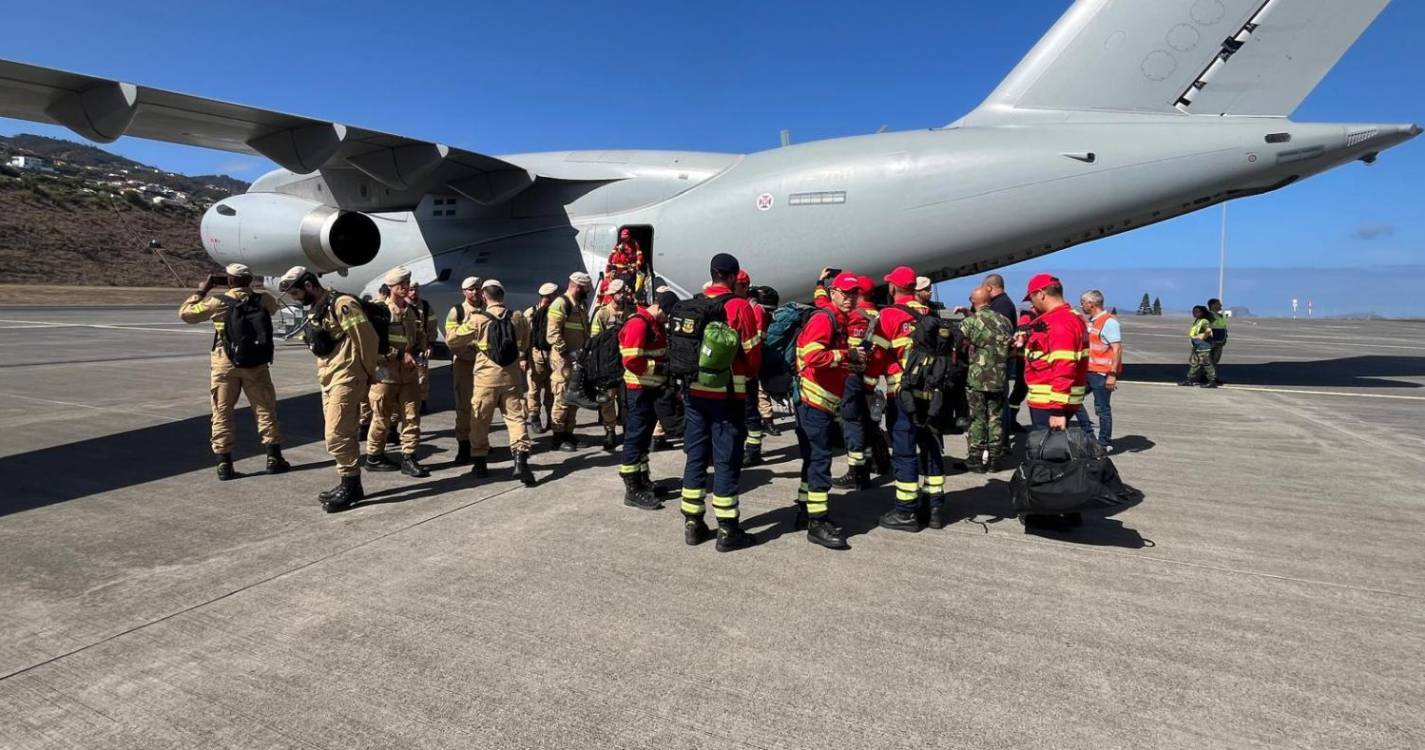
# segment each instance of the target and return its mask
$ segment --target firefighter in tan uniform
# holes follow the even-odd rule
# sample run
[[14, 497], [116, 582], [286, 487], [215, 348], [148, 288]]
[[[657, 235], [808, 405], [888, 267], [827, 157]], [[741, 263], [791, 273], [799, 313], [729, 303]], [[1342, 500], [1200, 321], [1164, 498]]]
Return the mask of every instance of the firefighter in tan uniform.
[[231, 454], [234, 442], [233, 414], [239, 396], [245, 394], [255, 416], [261, 441], [267, 448], [267, 473], [275, 474], [287, 471], [291, 467], [281, 454], [281, 436], [276, 414], [276, 395], [267, 364], [245, 367], [236, 367], [227, 354], [225, 328], [227, 312], [255, 294], [260, 298], [262, 307], [269, 317], [279, 309], [275, 298], [264, 292], [254, 292], [251, 288], [252, 274], [246, 265], [234, 263], [226, 267], [228, 291], [216, 296], [207, 296], [212, 287], [211, 279], [205, 279], [196, 293], [188, 298], [180, 308], [180, 317], [185, 323], [195, 324], [211, 320], [215, 331], [210, 359], [211, 447], [218, 458], [217, 475], [223, 481], [235, 478]]
[[[471, 474], [478, 479], [488, 477], [487, 459], [490, 448], [488, 436], [496, 408], [500, 411], [506, 426], [516, 476], [526, 487], [536, 484], [528, 463], [531, 446], [525, 423], [524, 378], [520, 363], [529, 346], [530, 328], [523, 315], [504, 306], [505, 291], [499, 281], [492, 279], [483, 282], [481, 291], [485, 304], [483, 309], [467, 317], [447, 339], [451, 347], [473, 345], [481, 352], [475, 363], [471, 421], [469, 437], [473, 464]], [[500, 341], [508, 347], [501, 352]]]
[[[609, 282], [606, 292], [608, 299], [606, 303], [597, 307], [592, 317], [589, 332], [591, 338], [607, 330], [616, 329], [624, 323], [635, 309], [633, 289], [622, 279], [615, 279]], [[605, 431], [605, 440], [602, 447], [606, 451], [612, 452], [620, 449], [621, 443], [617, 436], [619, 389], [615, 388], [610, 390], [610, 399], [599, 408], [600, 421]]]
[[429, 360], [432, 345], [439, 339], [439, 325], [429, 302], [421, 298], [418, 283], [412, 281], [408, 298], [408, 306], [415, 311], [420, 326], [424, 332], [425, 346], [416, 356], [420, 394], [420, 415], [428, 415], [427, 403], [429, 399]]
[[[551, 389], [550, 350], [543, 334], [547, 332], [547, 319], [541, 319], [539, 311], [548, 309], [558, 291], [558, 286], [550, 281], [538, 287], [539, 300], [536, 305], [526, 309], [524, 315], [532, 330], [531, 343], [526, 359], [525, 369], [527, 380], [526, 408], [529, 431], [533, 435], [551, 427], [553, 400]], [[539, 421], [543, 413], [543, 427]]]
[[565, 294], [555, 299], [550, 305], [546, 323], [546, 337], [551, 347], [551, 386], [553, 402], [551, 447], [555, 450], [578, 451], [578, 444], [573, 434], [576, 424], [577, 407], [566, 403], [564, 397], [570, 383], [574, 356], [582, 349], [588, 338], [588, 329], [585, 313], [585, 304], [593, 286], [591, 277], [582, 271], [571, 274]]
[[[388, 336], [389, 350], [378, 364], [379, 378], [371, 385], [369, 399], [372, 411], [372, 420], [367, 442], [366, 469], [377, 472], [399, 470], [404, 474], [418, 478], [430, 476], [428, 470], [417, 462], [416, 455], [420, 440], [420, 389], [418, 359], [426, 348], [425, 333], [415, 310], [409, 303], [410, 270], [398, 266], [387, 273], [385, 280], [391, 291], [387, 304], [391, 319]], [[402, 458], [398, 464], [385, 455], [387, 433], [392, 427], [392, 415], [399, 416]]]
[[295, 266], [280, 278], [279, 289], [308, 309], [306, 338], [309, 347], [317, 357], [317, 377], [322, 397], [326, 448], [336, 461], [341, 483], [318, 497], [327, 513], [349, 508], [364, 497], [360, 474], [358, 425], [360, 404], [366, 402], [369, 385], [377, 373], [378, 337], [356, 298], [324, 290], [315, 275], [302, 266]]
[[469, 439], [475, 367], [479, 349], [471, 342], [459, 347], [451, 343], [452, 337], [459, 326], [483, 309], [483, 300], [480, 295], [480, 280], [474, 276], [463, 279], [461, 286], [463, 301], [451, 309], [446, 317], [444, 327], [446, 341], [451, 353], [452, 382], [454, 387], [455, 427], [458, 448], [455, 465], [464, 465], [471, 460], [471, 448]]

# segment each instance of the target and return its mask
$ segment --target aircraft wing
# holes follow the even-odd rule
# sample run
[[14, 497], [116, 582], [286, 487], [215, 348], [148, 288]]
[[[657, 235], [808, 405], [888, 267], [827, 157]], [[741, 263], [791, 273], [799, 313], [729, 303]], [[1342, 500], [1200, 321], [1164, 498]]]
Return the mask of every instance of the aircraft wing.
[[1289, 116], [1388, 4], [1388, 0], [1078, 0], [976, 111], [960, 124], [990, 124], [1019, 121], [1055, 112], [1088, 111], [1125, 113]]
[[426, 192], [455, 192], [486, 206], [502, 202], [534, 184], [535, 174], [497, 158], [436, 143], [116, 81], [8, 61], [0, 59], [0, 116], [61, 125], [94, 142], [109, 143], [124, 135], [266, 157], [286, 169], [299, 174], [335, 170], [354, 170], [387, 187], [399, 203]]

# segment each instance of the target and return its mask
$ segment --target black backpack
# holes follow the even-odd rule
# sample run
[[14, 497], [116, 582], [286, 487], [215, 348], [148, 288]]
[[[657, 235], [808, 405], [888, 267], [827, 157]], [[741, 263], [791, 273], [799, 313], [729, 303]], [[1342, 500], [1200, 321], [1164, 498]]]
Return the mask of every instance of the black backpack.
[[619, 336], [625, 323], [620, 323], [611, 328], [606, 328], [587, 342], [580, 358], [588, 386], [593, 389], [605, 390], [616, 387], [622, 382], [624, 373]]
[[518, 361], [519, 353], [515, 330], [512, 321], [512, 313], [507, 309], [503, 317], [497, 317], [485, 312], [478, 313], [490, 319], [491, 323], [487, 329], [486, 347], [482, 352], [500, 367], [507, 367]]
[[949, 393], [953, 390], [957, 369], [958, 328], [936, 314], [926, 314], [904, 305], [893, 306], [912, 315], [916, 323], [911, 335], [911, 344], [905, 355], [898, 398], [902, 409], [912, 416], [912, 422], [919, 427], [944, 428], [944, 418], [952, 415]]
[[[531, 347], [548, 353], [552, 348], [547, 336], [547, 322], [549, 305], [536, 308], [531, 317]], [[567, 302], [571, 310], [576, 308], [572, 302]]]
[[272, 363], [274, 356], [274, 342], [271, 316], [263, 306], [262, 295], [251, 292], [244, 300], [228, 308], [224, 317], [224, 333], [221, 338], [224, 352], [233, 365], [240, 368], [256, 367]]
[[364, 300], [353, 297], [358, 300], [366, 317], [373, 327], [377, 335], [378, 341], [377, 351], [379, 356], [385, 356], [392, 350], [389, 337], [392, 318], [389, 306], [384, 303]]
[[698, 376], [700, 353], [704, 331], [709, 323], [716, 321], [726, 323], [725, 302], [734, 296], [731, 292], [715, 297], [700, 295], [688, 300], [681, 300], [673, 308], [669, 315], [668, 358], [670, 375], [677, 378], [690, 380]]
[[1026, 442], [1025, 458], [1011, 479], [1011, 499], [1014, 510], [1018, 515], [1093, 512], [1109, 515], [1142, 502], [1143, 493], [1123, 483], [1113, 463], [1086, 433], [1073, 427], [1063, 430], [1038, 429], [1030, 432]]

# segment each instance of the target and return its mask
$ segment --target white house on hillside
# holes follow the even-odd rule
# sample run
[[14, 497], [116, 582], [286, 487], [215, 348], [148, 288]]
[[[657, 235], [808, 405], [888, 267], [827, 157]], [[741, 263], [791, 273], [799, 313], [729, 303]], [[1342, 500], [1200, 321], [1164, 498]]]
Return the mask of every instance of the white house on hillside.
[[12, 155], [8, 163], [10, 167], [28, 171], [53, 171], [48, 161], [40, 157], [24, 155]]

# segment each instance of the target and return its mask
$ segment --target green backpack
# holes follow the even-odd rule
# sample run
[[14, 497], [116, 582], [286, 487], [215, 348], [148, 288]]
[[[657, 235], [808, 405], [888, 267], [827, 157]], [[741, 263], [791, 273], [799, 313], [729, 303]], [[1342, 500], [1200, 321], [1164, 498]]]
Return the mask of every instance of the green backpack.
[[722, 321], [712, 321], [706, 325], [699, 350], [697, 381], [699, 385], [710, 388], [729, 388], [732, 376], [731, 368], [741, 346], [740, 337], [736, 330]]

